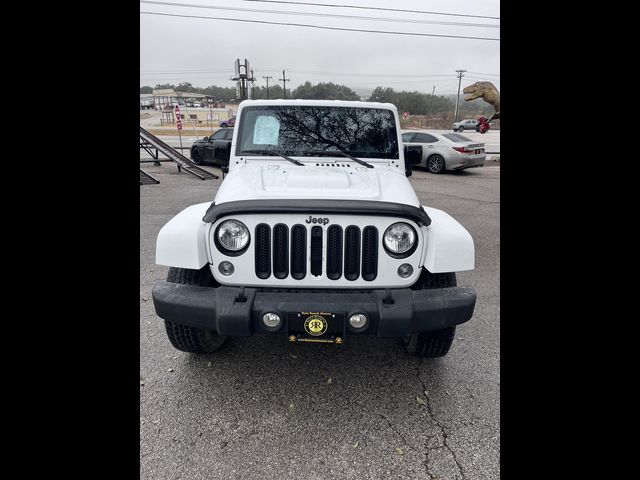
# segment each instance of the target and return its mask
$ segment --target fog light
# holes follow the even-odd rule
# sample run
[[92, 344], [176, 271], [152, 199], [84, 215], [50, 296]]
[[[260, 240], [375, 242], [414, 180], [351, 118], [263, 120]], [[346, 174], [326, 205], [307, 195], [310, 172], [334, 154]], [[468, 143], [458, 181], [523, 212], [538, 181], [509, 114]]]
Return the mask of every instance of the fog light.
[[367, 325], [368, 320], [366, 316], [363, 314], [353, 314], [349, 319], [349, 323], [353, 329], [357, 330], [361, 330], [365, 328]]
[[398, 275], [402, 278], [406, 278], [410, 277], [413, 273], [413, 268], [410, 264], [406, 263], [401, 265], [400, 265], [398, 269]]
[[224, 261], [219, 264], [219, 270], [222, 275], [229, 276], [233, 274], [235, 269], [232, 263], [227, 261]]
[[270, 329], [274, 329], [279, 327], [281, 323], [281, 319], [280, 316], [275, 313], [265, 313], [262, 317], [262, 321], [264, 325]]

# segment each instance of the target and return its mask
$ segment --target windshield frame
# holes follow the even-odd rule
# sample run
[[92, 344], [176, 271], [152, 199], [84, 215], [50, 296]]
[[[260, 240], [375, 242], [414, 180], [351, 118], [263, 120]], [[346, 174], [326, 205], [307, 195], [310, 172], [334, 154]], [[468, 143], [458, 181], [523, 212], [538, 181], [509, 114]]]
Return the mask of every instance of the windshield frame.
[[[283, 110], [293, 110], [300, 108], [315, 109], [319, 108], [335, 110], [364, 110], [385, 112], [390, 116], [391, 124], [386, 130], [390, 133], [388, 137], [388, 143], [391, 148], [387, 154], [377, 151], [363, 155], [361, 151], [352, 151], [344, 146], [326, 143], [328, 150], [321, 156], [326, 157], [334, 154], [336, 158], [344, 157], [345, 151], [351, 155], [360, 159], [375, 160], [387, 162], [401, 160], [401, 140], [397, 114], [390, 108], [369, 105], [357, 106], [347, 106], [320, 104], [303, 104], [299, 105], [287, 104], [271, 104], [269, 105], [248, 105], [243, 108], [240, 115], [240, 123], [236, 122], [237, 133], [234, 156], [238, 157], [253, 158], [262, 156], [255, 153], [244, 153], [247, 151], [242, 149], [242, 140], [249, 121], [247, 114], [253, 111], [265, 110], [275, 112]], [[285, 146], [280, 144], [280, 136], [277, 145], [261, 145], [261, 150], [267, 150], [271, 147], [281, 153], [304, 160], [313, 158], [313, 154], [308, 156], [304, 150], [287, 150]], [[323, 143], [320, 139], [317, 145], [309, 148], [308, 152], [321, 151]]]

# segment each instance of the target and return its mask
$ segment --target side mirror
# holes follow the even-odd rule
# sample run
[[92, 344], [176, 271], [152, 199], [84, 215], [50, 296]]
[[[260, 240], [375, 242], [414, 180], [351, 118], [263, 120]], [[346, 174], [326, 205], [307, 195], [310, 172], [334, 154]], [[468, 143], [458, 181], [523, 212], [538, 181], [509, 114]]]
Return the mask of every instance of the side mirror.
[[213, 154], [214, 160], [220, 161], [222, 173], [228, 173], [231, 149], [231, 141], [227, 140], [215, 140], [213, 144]]
[[406, 176], [408, 177], [412, 175], [412, 165], [421, 163], [422, 157], [422, 145], [405, 145], [404, 148], [405, 168]]
[[202, 140], [206, 141], [210, 141], [210, 137], [206, 136], [202, 138], [204, 139]]

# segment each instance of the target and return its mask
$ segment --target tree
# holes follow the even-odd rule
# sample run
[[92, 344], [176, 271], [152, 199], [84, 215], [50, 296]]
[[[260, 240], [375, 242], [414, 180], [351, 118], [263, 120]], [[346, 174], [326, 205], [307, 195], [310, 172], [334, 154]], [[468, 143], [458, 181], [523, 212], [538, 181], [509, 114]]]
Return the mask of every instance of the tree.
[[446, 97], [434, 95], [432, 100], [432, 95], [423, 93], [416, 91], [408, 92], [404, 91], [398, 92], [389, 87], [379, 87], [375, 88], [369, 98], [369, 101], [393, 103], [400, 111], [407, 111], [413, 114], [422, 115], [446, 114], [454, 108], [454, 104]]
[[359, 100], [360, 98], [358, 94], [345, 85], [338, 85], [331, 82], [327, 83], [320, 83], [316, 85], [312, 85], [308, 80], [305, 83], [299, 86], [291, 92], [291, 98], [306, 99], [339, 100]]
[[142, 86], [144, 87], [140, 87], [140, 94], [151, 94], [153, 90], [153, 88], [149, 86]]

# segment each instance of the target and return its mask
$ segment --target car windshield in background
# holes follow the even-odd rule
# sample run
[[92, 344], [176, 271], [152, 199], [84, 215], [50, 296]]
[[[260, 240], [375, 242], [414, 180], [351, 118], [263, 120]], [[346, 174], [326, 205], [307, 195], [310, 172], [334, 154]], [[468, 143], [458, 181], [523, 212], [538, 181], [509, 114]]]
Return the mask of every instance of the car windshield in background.
[[398, 140], [395, 118], [391, 110], [370, 108], [352, 107], [281, 105], [277, 106], [250, 106], [243, 108], [236, 149], [236, 155], [253, 155], [245, 152], [253, 150], [271, 150], [291, 156], [325, 156], [337, 155], [341, 152], [362, 158], [399, 159]]
[[444, 136], [444, 137], [452, 141], [457, 143], [462, 142], [468, 142], [472, 141], [471, 139], [463, 135], [454, 133], [447, 133], [442, 135]]

